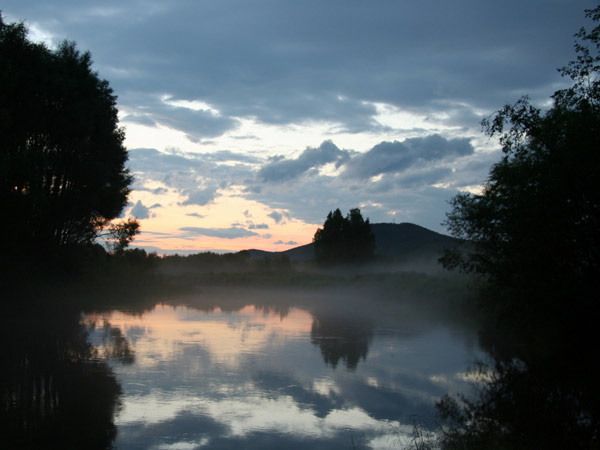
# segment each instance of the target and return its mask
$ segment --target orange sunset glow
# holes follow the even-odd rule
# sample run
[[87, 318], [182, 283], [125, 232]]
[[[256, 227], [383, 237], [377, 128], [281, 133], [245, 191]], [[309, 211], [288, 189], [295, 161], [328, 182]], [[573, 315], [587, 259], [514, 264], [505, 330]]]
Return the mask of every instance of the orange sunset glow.
[[[241, 194], [241, 187], [235, 186], [217, 191], [215, 199], [206, 205], [185, 205], [185, 197], [176, 191], [156, 182], [148, 182], [142, 189], [134, 190], [130, 195], [130, 203], [151, 204], [161, 205], [151, 209], [145, 218], [136, 217], [135, 211], [130, 211], [129, 216], [138, 220], [141, 225], [141, 232], [131, 246], [156, 250], [159, 255], [164, 248], [172, 252], [228, 251], [233, 252], [252, 248], [270, 251], [281, 251], [311, 242], [319, 224], [312, 224], [291, 217], [286, 210], [279, 210], [277, 220], [272, 217], [273, 211], [262, 203], [244, 198]], [[227, 237], [211, 236], [209, 231], [233, 230], [233, 234]], [[149, 190], [160, 191], [160, 194], [152, 194]], [[199, 227], [204, 231], [197, 233], [193, 232]]]

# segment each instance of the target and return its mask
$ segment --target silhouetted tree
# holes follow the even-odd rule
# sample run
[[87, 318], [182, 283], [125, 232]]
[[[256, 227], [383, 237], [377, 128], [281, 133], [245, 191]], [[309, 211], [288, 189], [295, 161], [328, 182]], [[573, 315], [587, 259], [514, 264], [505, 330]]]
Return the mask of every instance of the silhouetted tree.
[[[493, 380], [480, 391], [479, 398], [461, 403], [447, 397], [440, 405], [442, 413], [460, 423], [444, 435], [443, 448], [598, 448], [600, 441], [600, 389], [586, 374], [593, 370], [589, 356], [596, 353], [597, 302], [600, 289], [600, 59], [600, 29], [598, 25], [590, 32], [583, 28], [576, 35], [580, 40], [576, 45], [577, 59], [559, 71], [574, 81], [572, 87], [555, 92], [551, 109], [543, 113], [523, 98], [513, 105], [506, 106], [483, 125], [490, 136], [499, 136], [504, 154], [502, 160], [493, 166], [481, 196], [463, 193], [454, 198], [447, 222], [452, 235], [471, 241], [470, 252], [450, 253], [443, 258], [446, 265], [481, 275], [486, 287], [482, 300], [488, 314], [484, 338], [494, 326], [502, 332], [502, 340], [515, 345], [500, 345], [490, 340], [487, 346], [495, 360]], [[600, 7], [585, 12], [597, 24], [600, 20]]]
[[[26, 28], [22, 23], [6, 24], [0, 15], [0, 140], [2, 148], [0, 155], [0, 200], [4, 209], [10, 212], [10, 220], [2, 220], [0, 226], [1, 234], [17, 247], [56, 246], [93, 243], [99, 232], [118, 216], [126, 204], [132, 177], [124, 166], [128, 156], [123, 144], [124, 132], [118, 126], [116, 99], [107, 81], [99, 78], [92, 68], [90, 52], [80, 53], [73, 42], [64, 42], [55, 50], [48, 49], [45, 45], [29, 41]], [[120, 229], [118, 239], [125, 244], [122, 232], [138, 231], [131, 226]]]
[[359, 209], [351, 209], [345, 219], [339, 209], [329, 213], [323, 227], [318, 229], [315, 234], [313, 239], [316, 261], [324, 263], [350, 263], [365, 261], [373, 256], [375, 247], [375, 238], [370, 226], [369, 219], [364, 220]]
[[122, 253], [128, 246], [138, 232], [140, 227], [139, 222], [133, 219], [127, 219], [129, 220], [119, 223], [109, 225], [107, 232], [103, 235], [110, 239], [109, 244], [112, 251], [116, 254]]
[[[499, 135], [504, 155], [503, 159], [492, 167], [490, 175], [481, 195], [462, 193], [453, 199], [447, 223], [454, 236], [470, 240], [473, 244], [471, 253], [448, 255], [445, 261], [449, 266], [459, 266], [468, 271], [484, 275], [493, 283], [512, 290], [528, 304], [538, 300], [549, 306], [547, 300], [568, 295], [570, 307], [575, 306], [573, 300], [585, 307], [595, 306], [600, 270], [600, 142], [600, 37], [600, 27], [596, 27], [591, 33], [581, 30], [577, 37], [594, 44], [595, 55], [580, 43], [576, 47], [580, 57], [560, 71], [574, 80], [574, 86], [553, 94], [553, 106], [544, 114], [523, 98], [514, 105], [506, 106], [483, 124], [490, 136]], [[600, 16], [600, 7], [587, 13], [597, 21]]]

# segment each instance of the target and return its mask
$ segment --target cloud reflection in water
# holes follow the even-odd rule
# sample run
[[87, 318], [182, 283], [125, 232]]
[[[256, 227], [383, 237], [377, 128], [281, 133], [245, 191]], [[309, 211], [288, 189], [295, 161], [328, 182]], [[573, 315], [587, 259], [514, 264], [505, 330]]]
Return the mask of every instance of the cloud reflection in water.
[[[335, 320], [325, 315], [294, 307], [282, 312], [248, 305], [236, 310], [213, 309], [202, 311], [188, 307], [159, 305], [143, 315], [130, 315], [120, 312], [86, 316], [83, 321], [92, 329], [91, 342], [100, 346], [101, 323], [109, 323], [127, 338], [135, 354], [135, 363], [128, 365], [114, 365], [114, 369], [123, 388], [122, 409], [115, 421], [118, 427], [116, 447], [126, 449], [141, 445], [145, 448], [233, 448], [324, 447], [348, 447], [352, 436], [366, 434], [372, 446], [388, 448], [392, 440], [409, 436], [412, 429], [409, 417], [414, 414], [431, 419], [434, 401], [453, 387], [454, 374], [464, 372], [474, 356], [461, 335], [439, 326], [416, 327], [411, 332], [380, 327], [377, 320], [339, 317]], [[450, 382], [435, 382], [442, 377]]]

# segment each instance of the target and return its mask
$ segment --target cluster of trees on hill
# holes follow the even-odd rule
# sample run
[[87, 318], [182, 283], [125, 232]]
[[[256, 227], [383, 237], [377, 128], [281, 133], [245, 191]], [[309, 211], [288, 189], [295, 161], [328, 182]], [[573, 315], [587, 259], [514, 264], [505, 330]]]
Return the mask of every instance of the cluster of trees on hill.
[[0, 159], [0, 201], [11, 218], [0, 222], [0, 234], [6, 238], [4, 245], [12, 246], [15, 251], [32, 251], [43, 248], [51, 249], [71, 245], [90, 245], [102, 234], [108, 234], [115, 240], [115, 250], [124, 249], [140, 227], [134, 220], [115, 225], [110, 222], [118, 217], [126, 204], [132, 178], [125, 166], [128, 156], [123, 144], [124, 132], [118, 126], [116, 99], [107, 81], [99, 78], [92, 68], [90, 52], [80, 53], [74, 43], [65, 41], [54, 50], [28, 40], [26, 27], [21, 23], [5, 24], [0, 14], [0, 138], [3, 144]]
[[373, 257], [375, 248], [375, 237], [371, 229], [369, 219], [364, 220], [359, 208], [350, 209], [348, 216], [344, 217], [339, 209], [329, 213], [322, 228], [318, 229], [313, 238], [315, 257], [318, 263], [354, 263], [366, 261]]
[[[496, 359], [492, 381], [480, 393], [479, 399], [461, 403], [447, 397], [441, 404], [441, 411], [459, 424], [444, 434], [444, 448], [597, 448], [600, 444], [600, 387], [590, 374], [595, 372], [589, 355], [597, 354], [598, 293], [600, 289], [600, 78], [600, 24], [590, 31], [583, 28], [576, 35], [577, 58], [559, 71], [574, 82], [571, 87], [554, 92], [552, 107], [544, 112], [532, 105], [527, 98], [506, 106], [484, 124], [489, 136], [499, 136], [504, 154], [502, 160], [493, 166], [482, 195], [460, 194], [453, 201], [447, 224], [453, 235], [471, 241], [470, 251], [449, 253], [444, 260], [446, 265], [480, 275], [485, 282], [482, 303], [489, 317], [484, 337]], [[585, 13], [597, 24], [600, 20], [600, 6]], [[499, 327], [502, 333], [502, 346], [488, 337]]]

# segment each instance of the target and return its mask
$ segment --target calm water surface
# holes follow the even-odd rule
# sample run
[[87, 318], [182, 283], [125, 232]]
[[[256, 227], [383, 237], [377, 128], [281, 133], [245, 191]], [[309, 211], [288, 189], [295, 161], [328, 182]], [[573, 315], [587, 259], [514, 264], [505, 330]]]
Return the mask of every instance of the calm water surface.
[[294, 306], [274, 307], [240, 303], [232, 307], [158, 304], [146, 312], [133, 314], [121, 311], [85, 314], [81, 322], [89, 332], [89, 341], [110, 364], [122, 389], [121, 404], [114, 419], [117, 430], [114, 446], [119, 449], [274, 448], [351, 448], [353, 444], [375, 448], [401, 448], [409, 444], [415, 418], [434, 426], [433, 408], [435, 401], [450, 391], [464, 390], [465, 372], [479, 355], [471, 333], [431, 316], [425, 318], [409, 308], [370, 308], [370, 302], [365, 300], [363, 308], [337, 306], [328, 308]]
[[87, 311], [57, 303], [43, 302], [33, 310], [17, 307], [0, 317], [0, 333], [6, 349], [0, 356], [0, 415], [2, 448], [28, 448], [207, 449], [294, 449], [403, 448], [409, 445], [415, 419], [434, 426], [434, 403], [447, 392], [464, 391], [470, 382], [464, 373], [481, 356], [473, 330], [441, 313], [438, 308], [416, 299], [388, 301], [333, 291], [239, 290], [220, 289], [144, 303], [135, 308], [109, 307], [110, 299], [103, 299], [102, 307], [88, 306]]

